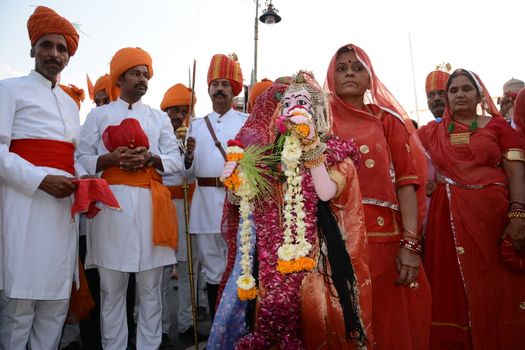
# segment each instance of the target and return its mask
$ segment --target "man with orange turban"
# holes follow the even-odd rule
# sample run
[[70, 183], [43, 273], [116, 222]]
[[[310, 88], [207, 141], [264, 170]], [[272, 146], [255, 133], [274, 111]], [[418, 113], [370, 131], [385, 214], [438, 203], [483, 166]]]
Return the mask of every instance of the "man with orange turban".
[[161, 320], [162, 314], [161, 283], [163, 266], [176, 263], [175, 251], [177, 244], [177, 219], [175, 209], [172, 204], [169, 190], [163, 185], [160, 173], [167, 174], [184, 171], [183, 161], [167, 115], [142, 103], [141, 98], [147, 92], [149, 80], [153, 77], [152, 60], [147, 52], [139, 48], [125, 48], [117, 51], [110, 63], [110, 81], [120, 87], [120, 97], [115, 101], [92, 110], [88, 115], [82, 130], [78, 158], [91, 175], [101, 174], [101, 177], [107, 180], [121, 207], [119, 212], [104, 207], [93, 220], [91, 233], [88, 237], [86, 267], [98, 267], [100, 280], [101, 326], [102, 344], [105, 349], [126, 349], [128, 333], [126, 318], [126, 289], [130, 272], [135, 272], [139, 305], [136, 345], [137, 349], [158, 349], [162, 340]]
[[74, 153], [80, 139], [78, 105], [58, 84], [59, 76], [77, 49], [79, 37], [73, 25], [50, 8], [39, 6], [29, 18], [27, 25], [31, 46], [30, 56], [35, 59], [35, 68], [29, 75], [0, 81], [0, 312], [0, 349], [56, 349], [66, 316], [76, 268], [78, 220], [71, 220], [71, 209], [75, 184], [71, 181], [73, 177], [84, 175], [85, 171], [75, 162]]
[[435, 119], [442, 118], [443, 114], [445, 110], [446, 92], [446, 83], [450, 75], [450, 74], [444, 71], [440, 70], [436, 70], [429, 73], [426, 79], [425, 86], [428, 107], [432, 113]]
[[119, 94], [118, 88], [116, 84], [112, 84], [109, 74], [105, 74], [98, 78], [94, 86], [87, 75], [87, 82], [90, 99], [94, 102], [97, 107], [107, 104], [112, 101], [114, 101], [118, 98]]
[[[193, 339], [194, 333], [192, 322], [191, 292], [190, 288], [186, 231], [184, 217], [183, 184], [185, 176], [189, 183], [189, 200], [191, 200], [195, 187], [194, 178], [189, 179], [185, 174], [164, 175], [163, 180], [170, 190], [173, 202], [177, 210], [179, 235], [179, 241], [177, 253], [178, 291], [178, 311], [177, 316], [179, 337]], [[186, 140], [187, 126], [193, 115], [194, 107], [197, 100], [191, 89], [179, 82], [167, 90], [161, 103], [161, 110], [167, 113], [171, 121], [175, 133], [179, 141], [179, 147], [181, 154], [188, 153], [193, 154], [195, 147], [195, 139]], [[163, 342], [168, 340], [168, 334], [171, 323], [167, 298], [167, 291], [163, 290]], [[192, 240], [193, 264], [193, 271], [197, 277], [199, 269], [194, 236]], [[167, 288], [172, 269], [165, 268], [163, 284], [163, 288]], [[205, 338], [201, 334], [199, 338]], [[198, 281], [195, 276], [194, 282]]]
[[274, 83], [270, 80], [265, 78], [258, 82], [256, 83], [250, 88], [249, 93], [249, 97], [247, 107], [248, 114], [249, 112], [250, 114], [255, 104], [256, 98], [260, 95]]
[[190, 226], [190, 233], [195, 234], [197, 248], [203, 268], [204, 278], [207, 284], [208, 301], [212, 318], [214, 317], [218, 288], [223, 273], [226, 267], [227, 249], [226, 243], [221, 235], [221, 219], [225, 196], [225, 191], [219, 178], [224, 167], [227, 141], [234, 138], [247, 119], [247, 115], [232, 109], [232, 99], [242, 91], [243, 83], [242, 71], [235, 55], [229, 56], [218, 54], [212, 57], [207, 76], [208, 92], [212, 102], [213, 111], [203, 118], [194, 119], [190, 126], [188, 136], [197, 140], [194, 155], [186, 154], [185, 163], [191, 174], [197, 178], [197, 185], [191, 205]]

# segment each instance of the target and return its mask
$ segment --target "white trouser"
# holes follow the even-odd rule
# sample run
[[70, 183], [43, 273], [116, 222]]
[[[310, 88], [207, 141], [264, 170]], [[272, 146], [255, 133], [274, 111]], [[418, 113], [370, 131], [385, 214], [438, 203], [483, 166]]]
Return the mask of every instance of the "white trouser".
[[173, 270], [173, 265], [168, 265], [163, 267], [162, 290], [162, 333], [169, 334], [171, 325], [171, 315], [170, 304], [172, 304], [169, 299], [169, 283]]
[[[110, 270], [99, 267], [101, 307], [101, 332], [103, 349], [118, 350], [126, 349], [128, 333], [126, 315], [126, 295], [129, 273]], [[139, 313], [138, 318], [136, 348], [142, 350], [157, 349], [161, 343], [162, 335], [161, 325], [162, 311], [161, 285], [162, 281], [162, 267], [159, 267], [136, 273], [136, 292], [139, 297]]]
[[59, 300], [40, 300], [7, 298], [2, 290], [0, 296], [0, 350], [12, 350], [24, 349], [41, 350], [57, 349], [65, 320], [69, 304], [69, 299]]
[[203, 233], [195, 234], [199, 259], [202, 264], [205, 282], [211, 284], [219, 284], [226, 267], [227, 259], [227, 245], [222, 236], [221, 233], [213, 233], [209, 234]]

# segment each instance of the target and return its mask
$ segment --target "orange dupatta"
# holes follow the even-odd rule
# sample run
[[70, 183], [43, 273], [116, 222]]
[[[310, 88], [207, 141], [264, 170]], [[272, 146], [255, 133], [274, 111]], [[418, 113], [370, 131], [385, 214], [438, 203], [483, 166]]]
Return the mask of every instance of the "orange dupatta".
[[[339, 48], [347, 47], [355, 51], [357, 57], [367, 70], [370, 77], [370, 89], [369, 93], [365, 94], [365, 104], [376, 105], [384, 111], [393, 115], [403, 122], [409, 135], [409, 142], [414, 165], [418, 177], [420, 181], [420, 185], [417, 191], [418, 205], [418, 228], [422, 225], [426, 209], [426, 196], [425, 192], [428, 169], [423, 146], [422, 146], [415, 129], [407, 113], [383, 83], [378, 78], [372, 66], [370, 59], [364, 50], [353, 44], [349, 44]], [[333, 124], [333, 128], [336, 135], [343, 137], [345, 136], [338, 133], [343, 129], [348, 122], [346, 116], [350, 113], [357, 113], [361, 115], [369, 114], [343, 102], [335, 93], [335, 83], [334, 76], [337, 57], [337, 52], [332, 58], [330, 62], [324, 87], [325, 91], [331, 95], [332, 102]]]
[[162, 183], [162, 178], [153, 167], [148, 167], [143, 171], [133, 172], [125, 171], [117, 167], [111, 167], [103, 171], [102, 177], [111, 185], [124, 185], [151, 189], [152, 203], [153, 213], [152, 211], [153, 223], [153, 244], [159, 246], [163, 246], [177, 249], [178, 243], [178, 224], [176, 212], [172, 202], [170, 192]]

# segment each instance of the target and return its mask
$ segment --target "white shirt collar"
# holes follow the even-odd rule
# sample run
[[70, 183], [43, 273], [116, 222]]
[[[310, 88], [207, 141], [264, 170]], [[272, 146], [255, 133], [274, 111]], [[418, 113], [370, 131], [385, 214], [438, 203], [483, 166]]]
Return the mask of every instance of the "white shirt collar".
[[[118, 104], [116, 105], [122, 106], [126, 109], [134, 110], [138, 108], [142, 105], [142, 103], [141, 99], [134, 103], [130, 105], [129, 103], [123, 100], [119, 97], [115, 102]], [[131, 109], [130, 107], [131, 105]]]
[[[46, 87], [52, 89], [52, 82], [38, 72], [32, 69], [29, 75], [30, 77]], [[55, 84], [55, 87], [59, 85], [57, 84], [59, 83]]]

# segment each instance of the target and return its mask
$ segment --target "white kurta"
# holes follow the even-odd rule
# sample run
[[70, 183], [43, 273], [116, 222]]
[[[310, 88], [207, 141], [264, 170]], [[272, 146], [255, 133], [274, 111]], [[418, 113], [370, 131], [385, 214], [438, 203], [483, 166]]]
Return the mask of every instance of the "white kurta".
[[[86, 266], [91, 267], [95, 266], [123, 272], [138, 272], [161, 266], [172, 264], [176, 262], [174, 250], [168, 247], [154, 246], [152, 242], [152, 206], [150, 189], [123, 185], [110, 185], [112, 190], [119, 203], [122, 210], [118, 211], [103, 207], [94, 219], [87, 240], [87, 247]], [[78, 159], [90, 174], [96, 174], [96, 165], [99, 156], [108, 153], [102, 141], [102, 134], [108, 126], [120, 124], [123, 119], [130, 118], [137, 119], [148, 137], [151, 152], [157, 155], [161, 158], [165, 173], [181, 172], [184, 166], [169, 118], [166, 113], [153, 109], [140, 101], [132, 105], [132, 109], [128, 109], [129, 103], [119, 99], [109, 104], [93, 109], [88, 115], [82, 129], [81, 140], [78, 152]]]
[[[197, 185], [193, 198], [191, 207], [190, 224], [190, 232], [195, 234], [206, 233], [217, 233], [221, 232], [220, 228], [225, 195], [225, 190], [221, 187], [200, 187]], [[220, 177], [224, 168], [224, 158], [216, 146], [203, 118], [193, 119], [188, 133], [188, 137], [195, 137], [196, 143], [194, 162], [190, 170], [195, 177]], [[226, 151], [227, 146], [227, 141], [234, 138], [247, 119], [248, 115], [237, 111], [231, 108], [228, 112], [219, 119], [219, 114], [215, 112], [209, 113], [209, 118], [218, 139]]]
[[38, 189], [41, 182], [47, 174], [68, 176], [85, 175], [81, 167], [76, 167], [78, 174], [70, 174], [62, 170], [46, 167], [36, 167], [16, 154], [9, 152], [11, 141], [18, 139], [45, 139], [70, 142], [79, 145], [79, 117], [78, 108], [74, 101], [59, 87], [51, 88], [51, 82], [33, 70], [28, 76], [0, 81], [0, 278], [0, 289], [4, 289], [7, 297], [12, 298], [50, 300], [69, 299], [71, 291], [72, 280], [77, 260], [78, 224], [69, 216], [73, 197], [58, 199]]

